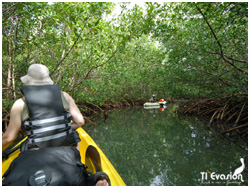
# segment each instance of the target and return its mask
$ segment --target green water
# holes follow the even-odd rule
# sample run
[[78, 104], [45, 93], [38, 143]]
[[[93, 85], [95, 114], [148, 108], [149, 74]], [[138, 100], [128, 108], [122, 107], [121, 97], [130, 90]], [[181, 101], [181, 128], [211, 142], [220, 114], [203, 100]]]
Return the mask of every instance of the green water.
[[[207, 121], [202, 121], [195, 118], [178, 115], [174, 113], [175, 105], [169, 105], [165, 111], [144, 109], [143, 107], [125, 108], [109, 112], [107, 121], [100, 119], [95, 121], [97, 125], [92, 131], [86, 129], [103, 151], [119, 173], [127, 185], [132, 186], [168, 186], [175, 185], [179, 186], [206, 185], [247, 185], [248, 173], [247, 166], [247, 152], [224, 139], [220, 134], [213, 132], [207, 128]], [[244, 158], [245, 162], [245, 168], [241, 175], [244, 182], [241, 181], [240, 176], [235, 180], [231, 178], [234, 170], [241, 166], [240, 158]], [[213, 173], [213, 177], [219, 174], [229, 175], [229, 180], [218, 179], [213, 180], [210, 175]], [[201, 173], [207, 174], [207, 180], [203, 174], [203, 181]]]

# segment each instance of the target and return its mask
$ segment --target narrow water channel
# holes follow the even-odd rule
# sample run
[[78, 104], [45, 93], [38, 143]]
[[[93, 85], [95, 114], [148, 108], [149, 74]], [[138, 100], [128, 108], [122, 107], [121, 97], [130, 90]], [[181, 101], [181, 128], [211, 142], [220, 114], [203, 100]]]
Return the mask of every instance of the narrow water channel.
[[[126, 184], [130, 186], [169, 186], [174, 185], [181, 186], [204, 185], [248, 185], [247, 181], [248, 177], [247, 152], [226, 140], [217, 133], [207, 129], [207, 122], [194, 118], [178, 115], [174, 113], [175, 105], [169, 105], [163, 112], [159, 109], [152, 110], [141, 107], [125, 108], [109, 112], [107, 121], [95, 119], [97, 126], [91, 131], [86, 129], [114, 166], [123, 179]], [[243, 158], [245, 166], [242, 173], [233, 177], [234, 170], [242, 166], [240, 158]]]

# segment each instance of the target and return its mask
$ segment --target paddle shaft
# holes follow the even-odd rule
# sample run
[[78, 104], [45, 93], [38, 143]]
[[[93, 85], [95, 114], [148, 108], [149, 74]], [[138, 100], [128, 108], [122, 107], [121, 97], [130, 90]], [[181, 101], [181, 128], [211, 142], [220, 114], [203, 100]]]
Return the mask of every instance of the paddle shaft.
[[2, 152], [2, 160], [4, 160], [8, 158], [10, 154], [11, 154], [18, 150], [19, 149], [20, 149], [21, 144], [15, 147], [9, 151]]

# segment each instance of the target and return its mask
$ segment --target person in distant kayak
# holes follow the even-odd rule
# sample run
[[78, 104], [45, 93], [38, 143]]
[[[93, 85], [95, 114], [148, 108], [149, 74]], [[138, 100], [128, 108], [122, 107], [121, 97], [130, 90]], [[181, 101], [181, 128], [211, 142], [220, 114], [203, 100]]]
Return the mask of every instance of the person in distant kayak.
[[155, 95], [154, 93], [150, 99], [150, 102], [154, 103], [156, 101], [155, 96]]
[[74, 130], [86, 123], [80, 111], [76, 105], [72, 97], [68, 93], [61, 91], [59, 86], [53, 84], [53, 82], [49, 76], [49, 69], [45, 66], [41, 64], [32, 64], [28, 70], [28, 74], [22, 77], [21, 76], [21, 81], [26, 85], [20, 88], [24, 96], [24, 97], [16, 100], [11, 109], [9, 125], [2, 137], [2, 150], [4, 150], [11, 145], [11, 144], [16, 138], [22, 125], [25, 130], [28, 138], [21, 146], [21, 151], [28, 150], [34, 148], [54, 147], [59, 146], [79, 145], [80, 139], [78, 133]]

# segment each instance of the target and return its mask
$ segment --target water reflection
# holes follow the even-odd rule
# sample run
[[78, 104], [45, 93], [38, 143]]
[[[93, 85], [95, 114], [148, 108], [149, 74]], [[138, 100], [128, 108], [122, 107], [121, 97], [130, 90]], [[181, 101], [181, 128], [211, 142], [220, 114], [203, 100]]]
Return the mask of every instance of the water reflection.
[[[204, 124], [197, 119], [188, 117], [181, 117], [174, 113], [175, 106], [168, 106], [168, 108], [162, 111], [156, 109], [152, 110], [144, 109], [140, 107], [134, 108], [127, 108], [109, 112], [109, 117], [106, 122], [96, 122], [100, 125], [92, 131], [90, 134], [103, 151], [120, 174], [127, 185], [140, 185], [144, 186], [148, 185], [157, 186], [163, 185], [168, 186], [175, 185], [179, 186], [188, 185], [202, 185], [201, 172], [212, 172], [228, 174], [240, 166], [240, 157], [246, 157], [247, 153], [235, 146], [227, 142], [218, 135], [209, 130], [205, 129]], [[244, 171], [243, 176], [245, 181], [239, 185], [247, 185], [247, 170]], [[224, 185], [227, 183], [222, 181], [217, 185]]]

